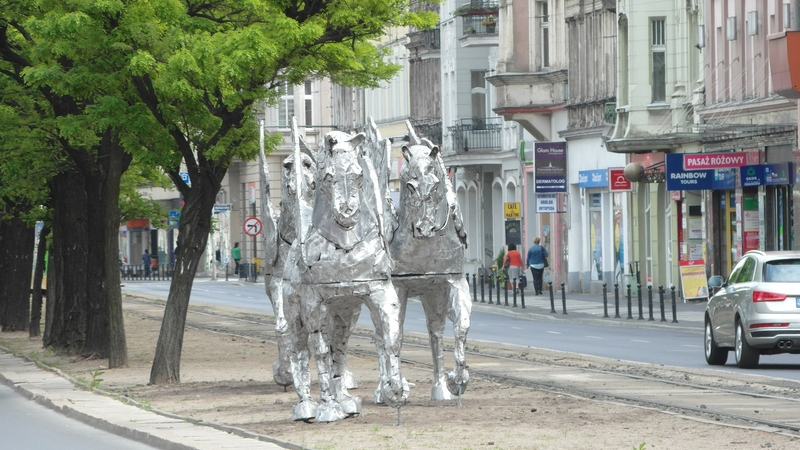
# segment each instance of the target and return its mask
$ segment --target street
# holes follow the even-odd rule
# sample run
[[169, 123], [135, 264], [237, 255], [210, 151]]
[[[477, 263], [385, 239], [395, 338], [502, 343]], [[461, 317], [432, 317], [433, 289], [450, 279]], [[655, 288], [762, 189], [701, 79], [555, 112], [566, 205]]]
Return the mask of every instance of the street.
[[[734, 366], [732, 354], [726, 366], [708, 366], [703, 357], [702, 316], [703, 305], [680, 304], [680, 308], [690, 309], [697, 320], [683, 322], [678, 326], [651, 326], [638, 320], [612, 319], [582, 320], [574, 312], [572, 316], [534, 314], [531, 310], [512, 309], [514, 316], [508, 315], [510, 308], [502, 306], [490, 306], [474, 303], [471, 325], [468, 342], [481, 341], [500, 342], [622, 360], [642, 362], [678, 367], [707, 369], [727, 372], [755, 374], [771, 377], [800, 380], [800, 357], [789, 354], [765, 356], [758, 369], [746, 370]], [[195, 283], [192, 292], [192, 302], [212, 304], [272, 313], [272, 309], [262, 284], [202, 280]], [[408, 307], [405, 326], [406, 332], [427, 333], [424, 314], [419, 303], [412, 301]], [[167, 298], [170, 282], [150, 282], [146, 283], [128, 283], [122, 290], [140, 292]], [[372, 326], [368, 314], [363, 311], [358, 324], [368, 327]], [[526, 297], [529, 304], [545, 302], [544, 297]], [[452, 337], [452, 330], [447, 326], [446, 336]]]

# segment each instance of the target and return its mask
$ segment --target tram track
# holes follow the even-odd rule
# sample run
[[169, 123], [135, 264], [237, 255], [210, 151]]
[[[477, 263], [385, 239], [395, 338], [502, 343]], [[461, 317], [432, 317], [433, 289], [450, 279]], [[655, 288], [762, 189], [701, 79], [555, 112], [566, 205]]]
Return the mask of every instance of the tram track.
[[[794, 381], [706, 370], [689, 369], [615, 360], [527, 347], [477, 341], [468, 344], [467, 358], [471, 377], [526, 388], [600, 401], [650, 409], [705, 422], [756, 430], [800, 438], [800, 384]], [[190, 305], [186, 326], [198, 329], [275, 343], [274, 319], [266, 314], [220, 307]], [[426, 336], [416, 333], [407, 333], [404, 339], [402, 361], [405, 365], [430, 369], [430, 351]], [[164, 301], [137, 296], [126, 296], [124, 305], [127, 312], [141, 317], [161, 321]], [[371, 341], [371, 331], [358, 327], [351, 338], [350, 354], [376, 358]]]

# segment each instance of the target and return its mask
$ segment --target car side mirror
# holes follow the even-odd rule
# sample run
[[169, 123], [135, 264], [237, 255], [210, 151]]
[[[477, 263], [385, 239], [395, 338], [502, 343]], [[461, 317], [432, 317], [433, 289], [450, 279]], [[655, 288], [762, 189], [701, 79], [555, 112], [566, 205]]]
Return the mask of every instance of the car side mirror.
[[712, 295], [716, 293], [716, 291], [722, 287], [723, 287], [724, 283], [724, 279], [720, 276], [713, 276], [708, 279], [708, 285], [711, 290], [710, 294]]

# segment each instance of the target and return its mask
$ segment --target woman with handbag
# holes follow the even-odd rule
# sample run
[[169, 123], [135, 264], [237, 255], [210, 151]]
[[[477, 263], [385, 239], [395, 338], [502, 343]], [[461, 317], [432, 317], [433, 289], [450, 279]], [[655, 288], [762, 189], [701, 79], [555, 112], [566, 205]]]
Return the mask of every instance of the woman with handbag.
[[523, 262], [520, 252], [516, 248], [516, 244], [508, 244], [508, 251], [505, 255], [503, 265], [508, 271], [508, 281], [516, 280], [519, 281], [522, 270]]
[[527, 253], [526, 263], [530, 268], [532, 275], [535, 291], [535, 295], [542, 295], [543, 273], [545, 268], [549, 266], [547, 259], [549, 255], [547, 251], [540, 243], [540, 238], [536, 237], [534, 240], [534, 244], [529, 249]]

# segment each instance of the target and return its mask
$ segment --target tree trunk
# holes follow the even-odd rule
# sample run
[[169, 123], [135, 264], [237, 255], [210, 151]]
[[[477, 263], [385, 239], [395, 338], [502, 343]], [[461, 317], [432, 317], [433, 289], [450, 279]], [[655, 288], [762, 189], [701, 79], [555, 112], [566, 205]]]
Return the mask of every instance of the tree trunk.
[[68, 169], [53, 177], [51, 191], [53, 210], [53, 242], [51, 260], [48, 269], [48, 295], [46, 301], [46, 325], [43, 345], [70, 354], [81, 354], [85, 346], [87, 321], [87, 268], [88, 256], [87, 249], [95, 243], [89, 243], [87, 205], [87, 200], [83, 177], [76, 169]]
[[35, 232], [34, 228], [27, 225], [20, 217], [21, 212], [12, 206], [11, 211], [14, 216], [10, 219], [0, 221], [0, 257], [4, 262], [2, 281], [0, 287], [0, 325], [3, 331], [16, 331], [27, 330], [29, 325], [31, 281]]
[[191, 189], [190, 195], [185, 197], [186, 203], [182, 209], [178, 240], [178, 252], [174, 276], [171, 284], [150, 376], [150, 384], [167, 384], [180, 382], [180, 363], [187, 311], [194, 279], [198, 266], [206, 247], [210, 231], [213, 206], [220, 186], [219, 182], [205, 178]]
[[29, 329], [29, 337], [38, 337], [40, 334], [40, 325], [43, 300], [42, 287], [47, 249], [48, 236], [50, 233], [50, 227], [46, 224], [40, 232], [35, 264], [31, 305], [31, 317]]
[[87, 291], [88, 305], [86, 343], [83, 356], [109, 358], [109, 369], [127, 366], [128, 361], [123, 319], [119, 264], [119, 243], [118, 239], [120, 218], [119, 205], [120, 182], [123, 173], [131, 163], [131, 156], [125, 153], [112, 132], [107, 131], [102, 138], [96, 159], [97, 164], [92, 166], [92, 174], [86, 174], [89, 240], [92, 244], [88, 249], [87, 273], [88, 277]]

